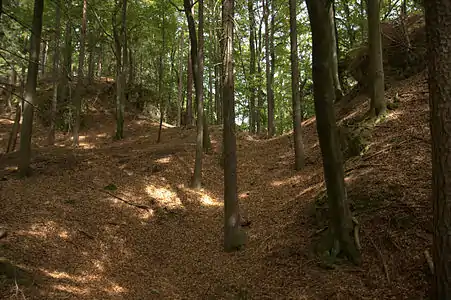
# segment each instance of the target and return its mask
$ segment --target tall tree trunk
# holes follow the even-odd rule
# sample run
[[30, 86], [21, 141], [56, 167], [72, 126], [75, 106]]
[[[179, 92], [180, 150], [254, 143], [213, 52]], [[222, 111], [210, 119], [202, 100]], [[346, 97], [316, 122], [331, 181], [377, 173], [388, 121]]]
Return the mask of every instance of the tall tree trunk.
[[269, 20], [270, 8], [269, 0], [266, 0], [264, 7], [265, 32], [265, 50], [266, 72], [266, 85], [267, 101], [268, 111], [267, 109], [268, 117], [268, 136], [271, 137], [274, 135], [274, 110], [273, 101], [272, 78], [271, 62], [270, 58], [272, 50], [271, 51], [272, 46], [271, 39], [272, 34], [270, 34]]
[[55, 141], [55, 127], [57, 112], [58, 92], [60, 89], [59, 80], [60, 78], [59, 73], [60, 45], [60, 28], [61, 24], [60, 20], [61, 16], [60, 5], [60, 0], [56, 0], [55, 15], [55, 34], [54, 39], [53, 62], [53, 94], [51, 111], [50, 118], [50, 127], [48, 135], [48, 144], [53, 145]]
[[182, 109], [183, 93], [183, 57], [184, 37], [184, 33], [181, 29], [180, 38], [179, 59], [178, 80], [178, 89], [177, 110], [177, 126], [180, 127], [181, 125], [181, 120], [182, 112], [181, 114]]
[[257, 134], [261, 134], [262, 125], [261, 112], [261, 111], [263, 107], [263, 94], [261, 85], [262, 81], [262, 68], [261, 64], [262, 54], [262, 23], [264, 22], [260, 22], [258, 33], [257, 48], [257, 76], [258, 80], [257, 89], [257, 99], [256, 120]]
[[192, 12], [192, 8], [193, 4], [191, 0], [184, 0], [184, 8], [188, 23], [189, 34], [191, 43], [191, 53], [195, 88], [197, 108], [197, 128], [196, 151], [196, 155], [194, 171], [191, 183], [191, 187], [196, 189], [201, 187], [202, 171], [203, 141], [203, 132], [204, 128], [203, 115], [203, 69], [204, 65], [203, 42], [203, 0], [199, 0], [199, 28], [198, 32], [199, 36], [199, 41], [197, 38], [195, 23]]
[[[69, 85], [69, 78], [71, 78], [72, 54], [72, 31], [71, 22], [68, 17], [65, 24], [65, 38], [63, 52], [63, 65], [61, 69], [61, 83], [60, 87], [61, 91], [59, 94], [60, 95], [59, 100], [61, 102], [65, 101], [69, 95], [70, 88]], [[66, 9], [68, 12], [71, 8], [69, 0], [66, 4]]]
[[126, 95], [128, 92], [127, 81], [126, 81], [128, 69], [128, 62], [127, 39], [127, 27], [126, 23], [127, 17], [127, 0], [122, 0], [122, 5], [121, 28], [121, 50], [122, 57], [120, 73], [121, 88], [120, 93], [120, 100], [118, 112], [119, 112], [117, 120], [116, 139], [124, 139], [124, 134], [123, 130], [124, 126], [125, 104]]
[[335, 100], [336, 102], [340, 101], [343, 96], [343, 93], [340, 82], [338, 66], [338, 59], [337, 44], [338, 38], [336, 33], [335, 18], [335, 13], [334, 9], [332, 4], [332, 6], [329, 10], [329, 15], [331, 26], [331, 54], [332, 55], [331, 72], [333, 80], [335, 93]]
[[79, 146], [79, 133], [81, 121], [81, 115], [82, 99], [81, 95], [84, 84], [84, 71], [85, 49], [86, 30], [87, 20], [87, 0], [83, 0], [82, 20], [82, 24], [80, 36], [80, 43], [79, 58], [77, 76], [77, 83], [75, 91], [74, 99], [75, 109], [75, 120], [73, 136], [73, 142], [74, 146]]
[[186, 114], [186, 125], [190, 127], [193, 123], [192, 104], [192, 99], [193, 93], [192, 95], [193, 77], [193, 64], [191, 52], [190, 50], [188, 56], [187, 78], [187, 93]]
[[295, 169], [299, 170], [303, 168], [305, 163], [305, 157], [302, 139], [301, 122], [301, 104], [300, 99], [299, 76], [299, 61], [298, 57], [297, 34], [297, 9], [296, 0], [289, 0], [290, 14], [290, 27], [291, 55], [291, 72], [292, 94], [292, 107], [294, 135], [295, 165]]
[[328, 0], [306, 0], [310, 20], [312, 35], [312, 48], [313, 57], [312, 68], [314, 88], [314, 97], [318, 135], [322, 155], [325, 179], [326, 183], [330, 218], [330, 228], [333, 239], [333, 252], [340, 251], [352, 261], [358, 265], [360, 262], [360, 255], [354, 242], [352, 234], [353, 230], [353, 223], [347, 200], [344, 179], [343, 161], [339, 143], [333, 105], [334, 99], [334, 88], [329, 66], [331, 58], [330, 52], [331, 42], [331, 27], [329, 15], [329, 10], [331, 5]]
[[8, 112], [11, 112], [12, 108], [12, 105], [13, 93], [15, 89], [16, 85], [17, 74], [14, 68], [12, 66], [9, 76], [9, 90], [7, 94], [7, 104], [6, 102]]
[[432, 188], [433, 210], [433, 247], [434, 275], [432, 286], [431, 300], [451, 299], [451, 242], [450, 238], [451, 222], [451, 191], [449, 187], [451, 178], [451, 162], [449, 158], [451, 154], [451, 134], [448, 128], [451, 121], [451, 63], [449, 56], [451, 49], [451, 2], [447, 0], [424, 1], [428, 51], [430, 118], [430, 124], [432, 140]]
[[34, 107], [37, 103], [36, 94], [37, 79], [39, 67], [39, 63], [40, 47], [44, 4], [44, 0], [35, 0], [34, 5], [34, 12], [32, 24], [32, 28], [29, 59], [27, 76], [27, 80], [25, 88], [25, 96], [23, 122], [21, 129], [20, 142], [20, 155], [19, 172], [21, 176], [28, 176], [30, 173], [31, 147], [31, 142], [33, 122]]
[[238, 199], [237, 194], [237, 164], [236, 151], [235, 118], [234, 87], [233, 60], [234, 0], [223, 0], [223, 17], [222, 15], [224, 30], [224, 60], [223, 64], [224, 68], [223, 99], [223, 109], [224, 121], [223, 125], [224, 169], [224, 210], [225, 214], [224, 225], [224, 245], [225, 251], [232, 251], [238, 249], [244, 245], [245, 241], [245, 234], [241, 229]]
[[163, 13], [162, 18], [161, 30], [162, 38], [162, 47], [160, 52], [159, 67], [158, 92], [160, 111], [160, 115], [159, 128], [157, 142], [158, 144], [161, 140], [162, 127], [165, 110], [164, 104], [165, 100], [165, 96], [163, 85], [164, 87], [164, 64], [166, 53], [166, 48], [165, 25], [165, 14], [166, 12], [164, 7], [162, 10]]
[[379, 0], [367, 0], [368, 4], [368, 28], [369, 32], [368, 36], [370, 62], [370, 75], [371, 81], [369, 84], [371, 92], [370, 115], [377, 117], [385, 113], [386, 109], [386, 103], [384, 93], [384, 79], [383, 60], [381, 36], [380, 25], [380, 9]]
[[256, 119], [255, 107], [256, 93], [256, 84], [255, 80], [256, 64], [255, 36], [255, 23], [254, 8], [253, 4], [254, 0], [248, 0], [248, 8], [250, 29], [249, 33], [250, 53], [249, 79], [250, 83], [249, 82], [250, 92], [249, 111], [249, 116], [250, 132], [255, 134]]
[[48, 45], [46, 41], [42, 41], [42, 50], [41, 67], [41, 72], [42, 78], [45, 74], [45, 70], [47, 61], [47, 53]]
[[22, 104], [18, 103], [16, 105], [15, 118], [14, 122], [8, 141], [6, 152], [7, 153], [13, 152], [15, 149], [17, 140], [17, 136], [20, 128], [21, 108], [21, 105]]
[[89, 49], [88, 68], [88, 83], [91, 84], [92, 84], [94, 78], [95, 60], [95, 51], [96, 47], [95, 46], [95, 40], [96, 40], [94, 36], [93, 29], [91, 29], [89, 33], [89, 39], [88, 37], [89, 43]]

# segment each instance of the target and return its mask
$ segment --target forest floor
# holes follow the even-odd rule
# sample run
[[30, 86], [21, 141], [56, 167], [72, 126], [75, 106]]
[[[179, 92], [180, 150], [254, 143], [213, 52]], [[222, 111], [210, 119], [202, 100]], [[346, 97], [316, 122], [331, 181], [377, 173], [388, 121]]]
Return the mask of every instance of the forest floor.
[[[203, 190], [195, 191], [188, 188], [194, 161], [195, 129], [164, 128], [161, 143], [156, 144], [158, 124], [128, 116], [124, 141], [112, 141], [114, 115], [91, 111], [92, 118], [83, 134], [79, 148], [72, 149], [69, 136], [58, 135], [56, 147], [45, 146], [46, 130], [40, 127], [34, 134], [33, 176], [18, 180], [16, 173], [17, 160], [13, 156], [0, 158], [0, 225], [7, 228], [8, 236], [0, 241], [0, 299], [395, 299], [426, 299], [430, 273], [423, 253], [431, 245], [430, 162], [427, 87], [424, 73], [395, 84], [387, 93], [387, 97], [399, 96], [400, 106], [374, 127], [367, 151], [362, 156], [347, 159], [345, 166], [347, 188], [353, 211], [360, 223], [363, 264], [359, 267], [343, 261], [333, 269], [325, 269], [313, 250], [325, 226], [320, 219], [321, 208], [314, 209], [324, 193], [323, 172], [314, 119], [305, 120], [303, 133], [307, 159], [305, 170], [293, 171], [292, 137], [288, 134], [271, 139], [258, 139], [243, 132], [238, 133], [238, 169], [239, 199], [243, 214], [251, 223], [247, 230], [248, 242], [244, 250], [225, 254], [222, 247], [223, 231], [223, 172], [219, 164], [221, 129], [212, 125], [213, 151], [204, 158]], [[360, 96], [336, 109], [341, 121], [363, 116], [368, 107], [366, 97]], [[3, 114], [0, 118], [0, 149], [5, 149], [12, 123], [13, 115]]]

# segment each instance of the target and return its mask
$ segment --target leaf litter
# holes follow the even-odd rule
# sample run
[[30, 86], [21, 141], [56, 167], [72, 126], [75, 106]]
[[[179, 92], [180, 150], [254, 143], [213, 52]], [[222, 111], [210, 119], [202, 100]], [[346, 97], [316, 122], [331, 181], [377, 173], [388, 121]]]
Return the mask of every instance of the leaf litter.
[[[0, 169], [0, 226], [8, 232], [0, 241], [0, 257], [9, 263], [0, 264], [0, 299], [14, 299], [18, 287], [27, 299], [426, 299], [430, 275], [424, 254], [431, 242], [430, 176], [431, 172], [427, 95], [424, 73], [392, 85], [387, 96], [399, 95], [400, 106], [374, 127], [369, 148], [359, 157], [349, 158], [345, 163], [347, 191], [353, 212], [359, 221], [363, 260], [361, 268], [344, 262], [331, 270], [324, 269], [313, 251], [316, 235], [324, 229], [316, 223], [312, 208], [324, 189], [321, 159], [314, 119], [305, 120], [303, 130], [307, 161], [305, 169], [299, 172], [293, 170], [292, 140], [289, 134], [270, 139], [260, 139], [241, 132], [238, 136], [238, 172], [239, 198], [243, 217], [251, 223], [247, 228], [248, 242], [244, 250], [234, 253], [222, 252], [223, 200], [223, 172], [220, 166], [221, 127], [211, 126], [214, 152], [204, 156], [203, 187], [199, 192], [188, 188], [194, 162], [195, 129], [165, 128], [160, 145], [156, 143], [158, 124], [128, 116], [124, 140], [113, 142], [111, 138], [115, 126], [113, 116], [99, 113], [91, 117], [95, 122], [83, 133], [81, 147], [72, 150], [68, 136], [58, 135], [56, 147], [45, 146], [45, 129], [38, 127], [35, 133], [33, 176], [22, 180], [16, 178], [15, 171]], [[339, 120], [356, 119], [366, 114], [368, 99], [362, 95], [336, 108]], [[11, 125], [3, 114], [0, 120], [0, 146], [4, 150]], [[8, 278], [5, 265], [19, 271], [15, 278]]]

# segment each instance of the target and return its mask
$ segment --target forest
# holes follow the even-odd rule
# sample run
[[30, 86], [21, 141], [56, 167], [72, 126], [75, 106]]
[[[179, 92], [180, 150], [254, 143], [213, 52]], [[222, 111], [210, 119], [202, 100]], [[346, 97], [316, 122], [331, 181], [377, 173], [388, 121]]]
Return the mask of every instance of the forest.
[[451, 130], [451, 1], [445, 0], [55, 0], [0, 0], [0, 299], [415, 299], [451, 300], [451, 188]]

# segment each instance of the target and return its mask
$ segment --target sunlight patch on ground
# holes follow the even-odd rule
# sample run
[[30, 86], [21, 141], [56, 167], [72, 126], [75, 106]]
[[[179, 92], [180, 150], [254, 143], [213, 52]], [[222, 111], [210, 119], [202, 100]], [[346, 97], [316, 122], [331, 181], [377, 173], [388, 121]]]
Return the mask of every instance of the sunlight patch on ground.
[[185, 185], [181, 184], [177, 187], [187, 194], [192, 195], [192, 197], [187, 198], [194, 199], [204, 206], [217, 206], [215, 207], [223, 206], [223, 203], [207, 193], [204, 189], [196, 190], [189, 188], [185, 187]]
[[102, 134], [97, 134], [96, 137], [99, 138], [105, 138], [109, 136], [107, 133], [100, 133]]
[[94, 149], [95, 147], [95, 145], [88, 143], [79, 143], [79, 147], [83, 149]]
[[274, 180], [271, 184], [271, 186], [277, 187], [290, 184], [295, 184], [300, 182], [300, 176], [296, 175], [297, 176], [294, 176], [284, 180]]
[[165, 157], [157, 159], [156, 161], [157, 163], [166, 164], [170, 163], [172, 159], [172, 157], [168, 156], [170, 157]]
[[0, 124], [3, 125], [9, 125], [14, 123], [14, 122], [13, 120], [5, 119], [0, 119]]
[[55, 284], [57, 285], [53, 285], [53, 288], [57, 289], [57, 290], [73, 294], [83, 295], [84, 294], [89, 294], [91, 289], [85, 288], [84, 289], [73, 286], [66, 284]]
[[305, 122], [300, 123], [303, 124], [300, 126], [304, 127], [302, 126], [307, 126], [312, 124], [317, 120], [315, 119], [317, 118], [313, 117], [309, 119], [304, 121]]
[[298, 196], [301, 196], [305, 194], [314, 190], [321, 189], [324, 185], [323, 181], [318, 183], [314, 185], [311, 185], [307, 188], [302, 191]]
[[357, 177], [365, 177], [375, 169], [373, 168], [369, 168], [363, 171], [359, 171], [357, 174], [353, 174], [349, 176], [345, 177], [345, 183], [348, 184], [352, 183], [355, 180], [359, 178]]
[[183, 207], [183, 205], [180, 199], [175, 192], [172, 191], [168, 188], [164, 188], [157, 187], [153, 185], [148, 185], [146, 188], [146, 192], [153, 198], [154, 198], [158, 201], [161, 206], [163, 206], [174, 209]]
[[63, 232], [66, 230], [58, 230], [57, 225], [54, 221], [49, 221], [43, 224], [32, 224], [29, 230], [21, 230], [17, 231], [17, 235], [30, 236], [43, 237], [45, 238], [51, 235], [59, 236], [61, 232]]

